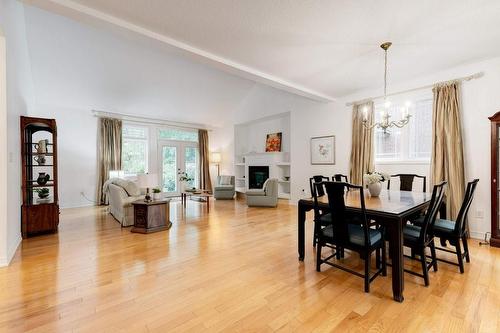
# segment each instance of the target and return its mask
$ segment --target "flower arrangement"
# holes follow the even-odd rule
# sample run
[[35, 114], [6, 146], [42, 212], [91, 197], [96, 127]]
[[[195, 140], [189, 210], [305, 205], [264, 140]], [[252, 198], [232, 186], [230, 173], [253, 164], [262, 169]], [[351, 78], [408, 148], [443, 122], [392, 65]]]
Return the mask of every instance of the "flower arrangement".
[[374, 171], [375, 172], [370, 172], [364, 175], [364, 183], [368, 185], [382, 182], [386, 181], [389, 177], [387, 174]]
[[184, 182], [184, 181], [187, 182], [193, 181], [194, 179], [188, 176], [187, 172], [183, 171], [182, 172], [179, 168], [177, 173], [179, 177], [179, 181]]

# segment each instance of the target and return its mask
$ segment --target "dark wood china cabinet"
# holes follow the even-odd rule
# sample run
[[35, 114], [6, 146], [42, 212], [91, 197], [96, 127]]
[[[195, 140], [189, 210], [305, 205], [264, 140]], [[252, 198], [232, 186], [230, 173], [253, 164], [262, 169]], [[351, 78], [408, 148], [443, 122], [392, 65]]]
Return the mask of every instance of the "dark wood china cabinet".
[[499, 222], [500, 204], [500, 111], [489, 118], [491, 122], [491, 236], [490, 245], [496, 247], [500, 247], [500, 226]]
[[22, 198], [23, 200], [21, 209], [22, 217], [21, 229], [23, 238], [42, 233], [56, 232], [58, 228], [59, 218], [58, 191], [57, 160], [57, 129], [55, 120], [22, 116], [20, 121], [21, 129], [22, 180]]

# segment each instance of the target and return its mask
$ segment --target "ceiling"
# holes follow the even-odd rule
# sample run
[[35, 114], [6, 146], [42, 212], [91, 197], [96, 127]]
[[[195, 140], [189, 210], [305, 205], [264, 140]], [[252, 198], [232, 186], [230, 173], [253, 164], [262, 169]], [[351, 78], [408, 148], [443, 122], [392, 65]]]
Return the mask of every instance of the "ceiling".
[[108, 21], [129, 27], [137, 32], [166, 37], [165, 41], [174, 45], [179, 42], [180, 47], [234, 69], [241, 74], [263, 78], [269, 82], [321, 99], [333, 99], [350, 94], [362, 89], [383, 86], [383, 53], [378, 44], [388, 40], [394, 42], [389, 54], [389, 80], [396, 82], [456, 66], [500, 55], [500, 27], [497, 22], [500, 15], [500, 1], [496, 0], [386, 0], [382, 1], [372, 0], [351, 1], [347, 0], [215, 0], [209, 1], [185, 0], [33, 0], [27, 2], [42, 5], [47, 9], [51, 5], [65, 6]]

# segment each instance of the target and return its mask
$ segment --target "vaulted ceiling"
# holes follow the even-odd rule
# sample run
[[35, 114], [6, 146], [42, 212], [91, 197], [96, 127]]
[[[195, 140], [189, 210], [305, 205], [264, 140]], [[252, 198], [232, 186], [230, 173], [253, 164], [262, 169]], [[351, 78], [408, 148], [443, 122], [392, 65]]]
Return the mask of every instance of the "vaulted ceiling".
[[320, 99], [333, 99], [362, 89], [382, 86], [383, 56], [379, 43], [389, 40], [394, 42], [389, 54], [389, 80], [399, 81], [451, 67], [500, 55], [500, 29], [498, 25], [500, 14], [500, 0], [383, 0], [363, 0], [357, 1], [341, 0], [317, 1], [287, 0], [216, 0], [210, 1], [188, 0], [25, 0], [50, 10], [71, 9], [72, 15], [82, 14], [118, 25], [178, 47], [243, 76], [266, 82], [293, 92]]

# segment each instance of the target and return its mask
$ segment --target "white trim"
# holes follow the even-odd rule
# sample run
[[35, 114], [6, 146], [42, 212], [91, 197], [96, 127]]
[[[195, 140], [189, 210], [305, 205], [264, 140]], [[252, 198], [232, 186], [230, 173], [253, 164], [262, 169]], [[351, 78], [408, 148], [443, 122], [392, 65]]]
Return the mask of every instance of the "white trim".
[[10, 153], [9, 154], [7, 143], [7, 99], [6, 92], [7, 88], [6, 63], [6, 41], [0, 28], [0, 139], [2, 151], [0, 155], [0, 227], [0, 246], [3, 246], [0, 250], [0, 266], [6, 266], [9, 262], [9, 249], [7, 249], [7, 236], [8, 206], [7, 202], [8, 192], [7, 187], [8, 171], [8, 161]]
[[18, 248], [22, 241], [22, 239], [21, 235], [18, 235], [15, 242], [14, 242], [13, 246], [7, 249], [6, 257], [0, 259], [0, 267], [4, 267], [9, 265], [13, 258]]
[[140, 35], [156, 40], [181, 50], [198, 60], [210, 64], [215, 67], [247, 79], [258, 82], [314, 100], [322, 102], [333, 102], [335, 98], [317, 91], [312, 90], [296, 83], [291, 82], [259, 70], [217, 55], [207, 51], [169, 37], [116, 17], [83, 5], [70, 0], [26, 0], [22, 1], [29, 4], [36, 5], [47, 10], [72, 17], [76, 15], [81, 17], [83, 15], [83, 19], [92, 18], [121, 28]]
[[375, 160], [374, 164], [377, 165], [430, 165], [430, 160]]

